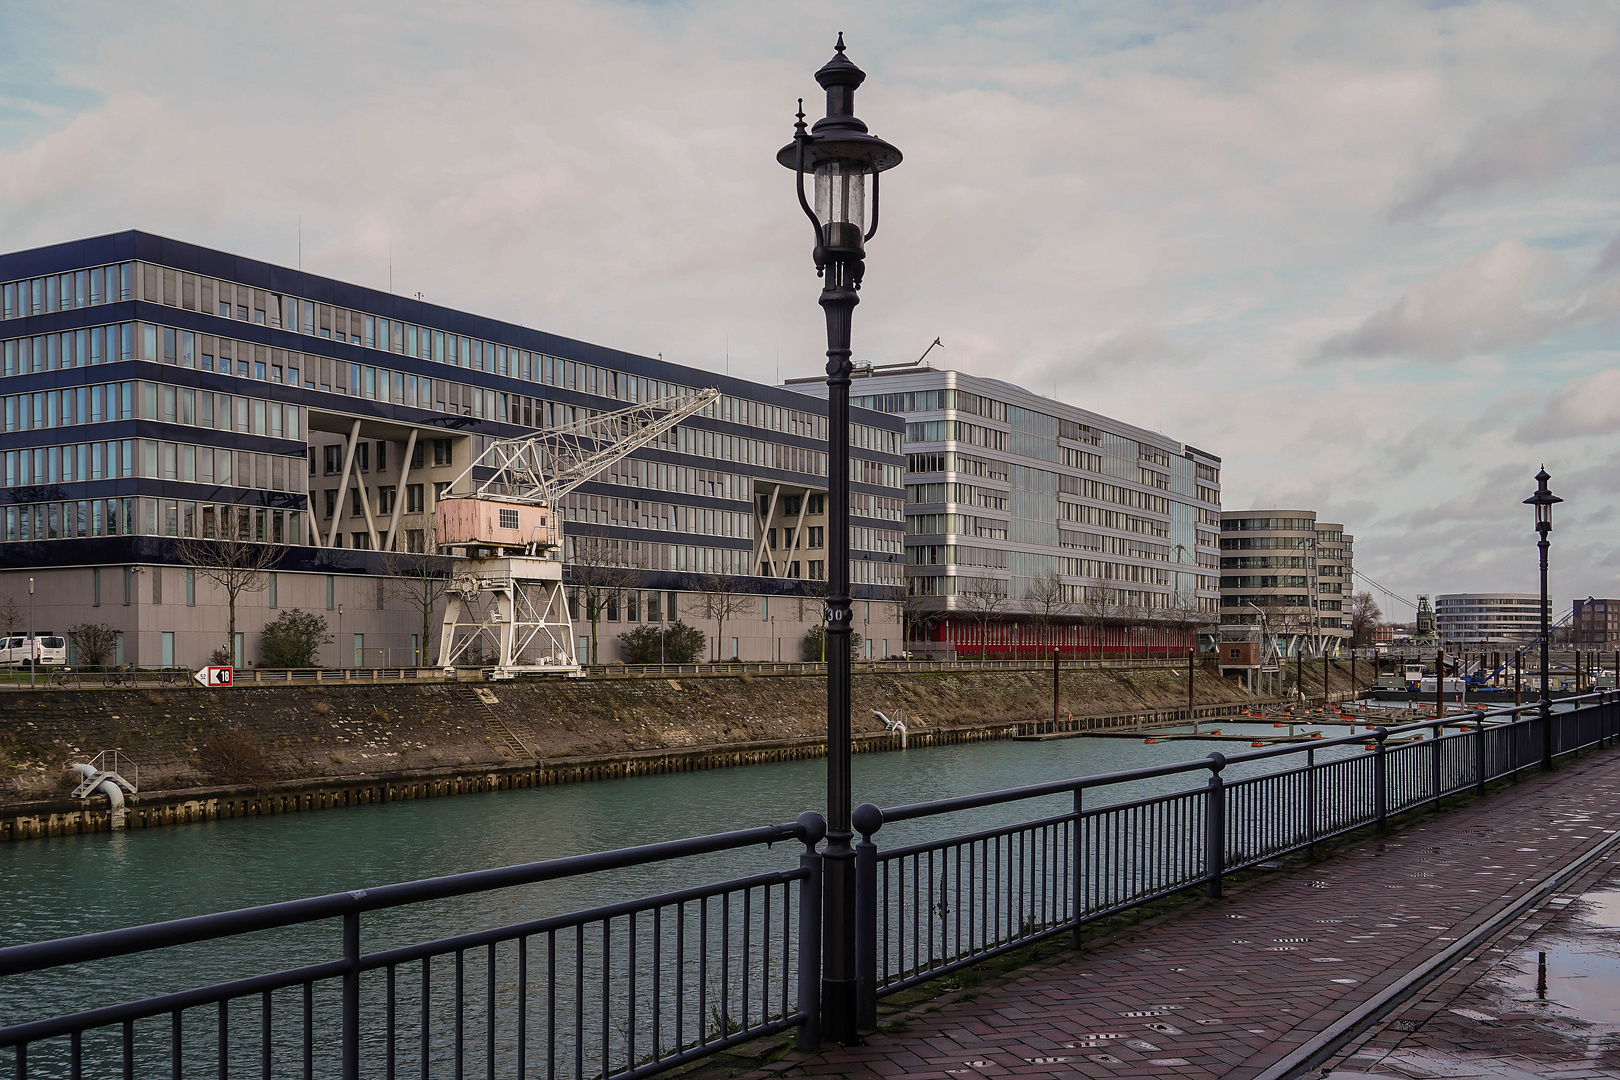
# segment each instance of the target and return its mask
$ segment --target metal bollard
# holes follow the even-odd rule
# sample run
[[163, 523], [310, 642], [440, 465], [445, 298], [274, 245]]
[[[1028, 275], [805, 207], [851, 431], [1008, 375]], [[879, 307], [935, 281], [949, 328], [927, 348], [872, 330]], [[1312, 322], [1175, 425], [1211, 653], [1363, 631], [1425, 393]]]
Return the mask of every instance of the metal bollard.
[[797, 819], [805, 828], [802, 838], [807, 850], [800, 857], [800, 867], [807, 875], [800, 880], [799, 902], [797, 1007], [805, 1017], [796, 1034], [797, 1050], [809, 1052], [820, 1048], [821, 916], [822, 884], [821, 857], [815, 847], [825, 835], [825, 820], [818, 814], [807, 812]]

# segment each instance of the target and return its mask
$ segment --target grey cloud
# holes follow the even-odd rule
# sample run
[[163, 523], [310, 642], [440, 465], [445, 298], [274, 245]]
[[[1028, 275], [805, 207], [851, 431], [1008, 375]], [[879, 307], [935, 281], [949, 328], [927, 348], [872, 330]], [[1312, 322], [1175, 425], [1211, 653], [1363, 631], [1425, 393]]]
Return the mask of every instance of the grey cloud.
[[1530, 345], [1573, 320], [1581, 306], [1579, 298], [1558, 298], [1547, 288], [1564, 267], [1558, 257], [1531, 248], [1511, 238], [1413, 286], [1396, 304], [1369, 317], [1355, 330], [1332, 337], [1319, 349], [1321, 358], [1401, 358], [1443, 362]]
[[1538, 412], [1521, 422], [1515, 429], [1515, 436], [1524, 443], [1533, 444], [1585, 436], [1610, 434], [1620, 428], [1620, 369], [1612, 369], [1570, 382], [1554, 393]]
[[1391, 208], [1390, 218], [1397, 221], [1424, 216], [1453, 198], [1487, 191], [1508, 184], [1524, 184], [1549, 179], [1581, 166], [1612, 161], [1620, 156], [1620, 55], [1610, 54], [1550, 97], [1537, 109], [1481, 126], [1449, 160], [1425, 169], [1412, 183], [1407, 194]]

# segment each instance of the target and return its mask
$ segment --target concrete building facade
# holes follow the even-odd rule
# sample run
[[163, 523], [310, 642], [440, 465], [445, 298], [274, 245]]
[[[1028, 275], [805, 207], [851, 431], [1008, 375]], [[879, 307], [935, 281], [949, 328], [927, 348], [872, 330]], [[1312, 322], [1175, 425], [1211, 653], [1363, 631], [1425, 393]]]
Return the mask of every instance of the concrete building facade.
[[1261, 639], [1269, 656], [1336, 655], [1350, 640], [1347, 606], [1353, 593], [1353, 538], [1340, 523], [1319, 522], [1315, 512], [1306, 510], [1223, 511], [1220, 544], [1221, 633], [1224, 640]]
[[[1045, 658], [1054, 647], [1071, 656], [1183, 655], [1216, 620], [1220, 458], [1163, 435], [1039, 395], [1007, 382], [922, 366], [898, 371], [858, 373], [851, 391], [852, 405], [904, 418], [906, 467], [905, 548], [909, 644], [914, 653], [940, 657]], [[806, 380], [791, 387], [824, 394]]]
[[[677, 617], [709, 634], [711, 657], [798, 660], [803, 632], [819, 623], [825, 569], [826, 407], [822, 398], [624, 352], [134, 231], [0, 256], [0, 469], [0, 612], [35, 584], [35, 624], [61, 633], [84, 621], [116, 626], [123, 663], [197, 665], [225, 643], [225, 608], [218, 590], [176, 560], [179, 541], [234, 533], [281, 550], [274, 574], [239, 601], [237, 661], [255, 662], [259, 627], [290, 606], [322, 613], [336, 639], [323, 656], [329, 666], [432, 664], [437, 628], [389, 585], [391, 556], [433, 552], [433, 504], [492, 440], [527, 436], [587, 415], [714, 386], [722, 396], [702, 413], [574, 491], [557, 511], [565, 521], [565, 563], [584, 559], [580, 544], [641, 571], [636, 585], [596, 612], [599, 663], [617, 658], [618, 633]], [[903, 423], [887, 414], [853, 413], [852, 567], [858, 621], [875, 655], [898, 651], [903, 570]], [[708, 597], [733, 590], [747, 597], [725, 619], [710, 618]]]

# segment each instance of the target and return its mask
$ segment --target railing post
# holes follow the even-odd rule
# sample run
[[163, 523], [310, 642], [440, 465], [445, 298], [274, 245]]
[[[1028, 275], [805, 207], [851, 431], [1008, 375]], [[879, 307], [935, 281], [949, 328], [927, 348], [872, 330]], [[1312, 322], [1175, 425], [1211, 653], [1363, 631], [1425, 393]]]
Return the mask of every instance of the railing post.
[[1225, 855], [1225, 809], [1224, 782], [1220, 774], [1225, 764], [1225, 756], [1219, 752], [1213, 752], [1208, 755], [1210, 774], [1205, 803], [1205, 837], [1206, 893], [1209, 898], [1216, 899], [1222, 897], [1222, 879]]
[[1375, 818], [1377, 832], [1384, 833], [1387, 827], [1387, 772], [1385, 740], [1388, 736], [1388, 729], [1380, 725], [1374, 731], [1375, 745], [1374, 774]]
[[1476, 719], [1475, 731], [1476, 791], [1483, 796], [1486, 790], [1486, 767], [1485, 728], [1482, 719]]
[[343, 916], [343, 944], [344, 960], [347, 965], [342, 984], [341, 1026], [342, 1056], [341, 1070], [344, 1080], [360, 1080], [359, 1052], [360, 1046], [360, 953], [359, 912], [350, 912]]
[[1442, 791], [1442, 768], [1440, 739], [1443, 733], [1443, 724], [1437, 723], [1431, 727], [1432, 746], [1431, 755], [1431, 768], [1432, 800], [1437, 805], [1441, 797]]
[[1072, 924], [1071, 947], [1078, 949], [1082, 947], [1083, 878], [1082, 807], [1083, 788], [1076, 787], [1073, 793], [1073, 820], [1071, 834], [1071, 882], [1070, 887]]
[[820, 1048], [821, 912], [822, 889], [821, 858], [815, 847], [825, 835], [825, 822], [821, 815], [807, 811], [797, 819], [802, 827], [800, 838], [807, 848], [800, 858], [800, 867], [805, 873], [799, 888], [798, 962], [797, 1008], [805, 1017], [796, 1034], [796, 1049], [810, 1053]]
[[871, 837], [883, 824], [882, 811], [870, 803], [859, 806], [852, 814], [852, 825], [862, 836], [855, 846], [855, 940], [856, 1022], [859, 1029], [874, 1030], [877, 1023], [877, 875], [878, 871], [877, 848]]
[[1313, 747], [1307, 747], [1306, 753], [1307, 765], [1306, 774], [1307, 780], [1306, 803], [1307, 831], [1307, 853], [1309, 858], [1315, 859], [1314, 843], [1317, 832], [1317, 779]]

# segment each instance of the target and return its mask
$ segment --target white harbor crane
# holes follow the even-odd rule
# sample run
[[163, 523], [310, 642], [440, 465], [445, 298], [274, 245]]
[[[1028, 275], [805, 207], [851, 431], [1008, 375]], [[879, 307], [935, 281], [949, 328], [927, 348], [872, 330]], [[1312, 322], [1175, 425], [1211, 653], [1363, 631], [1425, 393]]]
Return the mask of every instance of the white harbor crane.
[[508, 680], [520, 674], [577, 674], [580, 668], [563, 584], [561, 499], [637, 449], [648, 445], [719, 398], [719, 390], [711, 388], [684, 395], [656, 398], [623, 410], [593, 415], [531, 437], [492, 441], [435, 503], [435, 538], [438, 554], [455, 557], [441, 629], [439, 660], [448, 675], [476, 644], [489, 647], [497, 657], [490, 678]]

